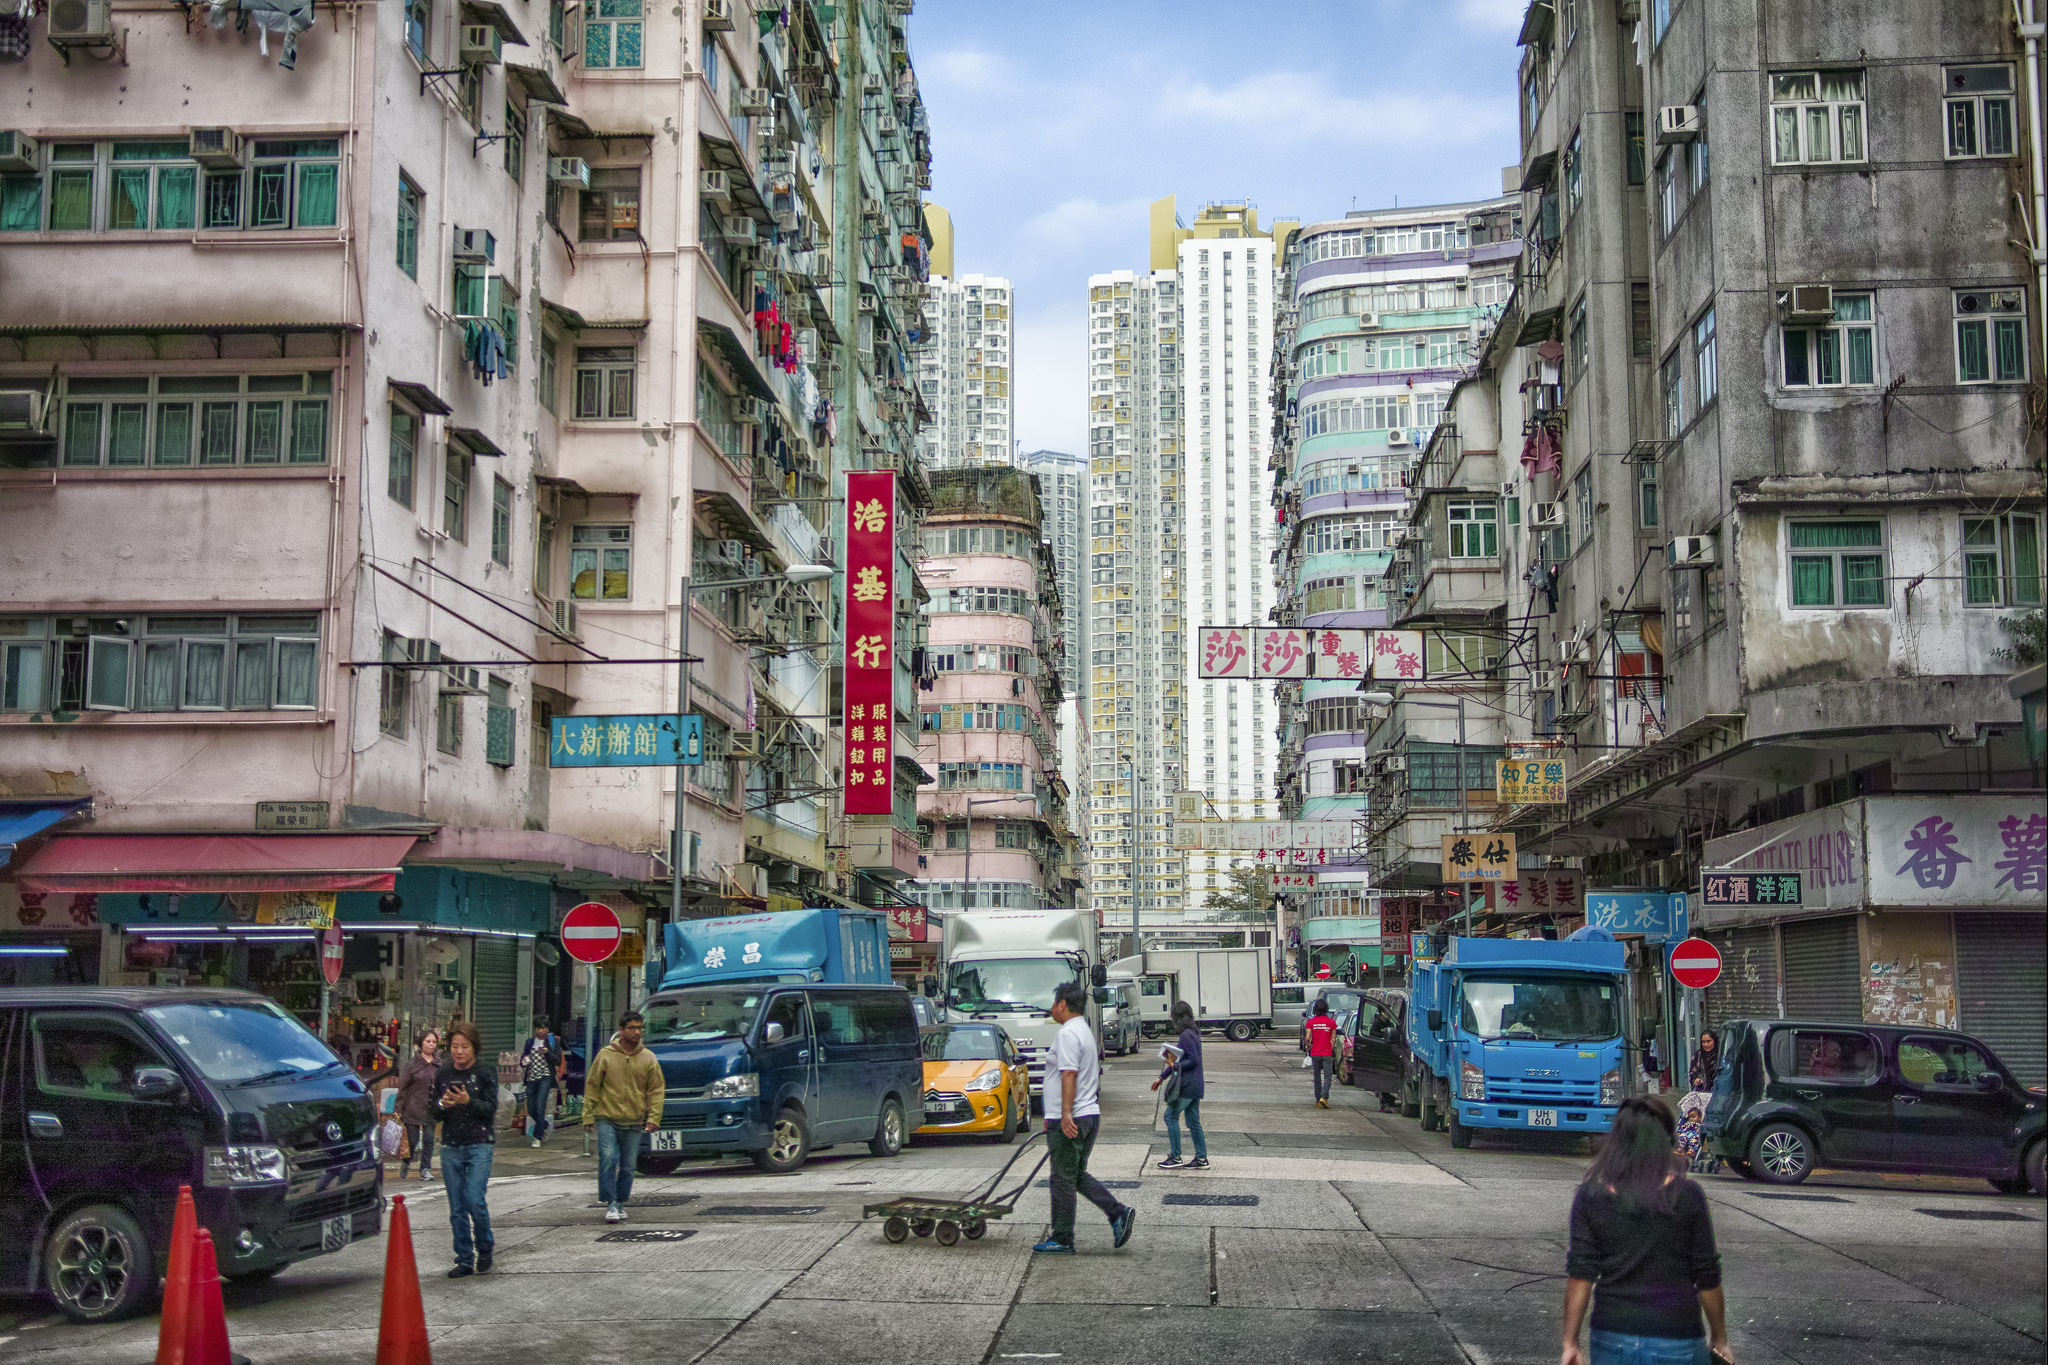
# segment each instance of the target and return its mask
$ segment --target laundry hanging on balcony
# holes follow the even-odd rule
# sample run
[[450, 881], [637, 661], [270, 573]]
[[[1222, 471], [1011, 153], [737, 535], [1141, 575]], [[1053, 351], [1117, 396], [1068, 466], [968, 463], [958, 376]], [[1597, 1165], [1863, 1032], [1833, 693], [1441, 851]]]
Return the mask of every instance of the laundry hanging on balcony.
[[1531, 478], [1540, 473], [1561, 473], [1561, 436], [1551, 424], [1537, 424], [1528, 434], [1520, 460], [1526, 472]]
[[252, 22], [258, 30], [260, 53], [268, 56], [268, 35], [274, 31], [285, 36], [279, 65], [288, 70], [295, 69], [298, 51], [298, 35], [311, 27], [313, 22], [313, 0], [210, 0], [209, 17], [213, 28], [226, 28], [229, 12], [237, 11], [237, 32], [245, 32]]
[[488, 321], [470, 320], [464, 326], [463, 360], [486, 388], [497, 378], [509, 378], [512, 373], [507, 355], [506, 339], [496, 325]]

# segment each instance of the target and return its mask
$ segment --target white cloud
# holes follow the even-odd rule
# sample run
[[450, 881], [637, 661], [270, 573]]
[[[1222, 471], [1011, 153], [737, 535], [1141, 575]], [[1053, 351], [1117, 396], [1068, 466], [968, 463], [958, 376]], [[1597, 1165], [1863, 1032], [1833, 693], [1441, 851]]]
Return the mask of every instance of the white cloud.
[[1458, 17], [1465, 27], [1506, 32], [1519, 30], [1526, 9], [1525, 0], [1459, 0]]
[[1509, 128], [1514, 104], [1510, 93], [1488, 98], [1459, 93], [1432, 98], [1393, 92], [1363, 96], [1347, 94], [1323, 74], [1275, 70], [1256, 74], [1220, 88], [1199, 82], [1171, 85], [1159, 98], [1153, 113], [1168, 126], [1196, 123], [1293, 152], [1300, 147], [1336, 143], [1384, 147], [1402, 143], [1441, 147], [1497, 138]]

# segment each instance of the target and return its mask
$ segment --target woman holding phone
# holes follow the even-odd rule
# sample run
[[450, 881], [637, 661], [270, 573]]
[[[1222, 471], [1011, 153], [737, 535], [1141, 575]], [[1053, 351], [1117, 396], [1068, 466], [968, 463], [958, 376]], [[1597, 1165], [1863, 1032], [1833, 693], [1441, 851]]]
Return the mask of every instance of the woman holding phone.
[[494, 1244], [486, 1202], [486, 1191], [494, 1154], [495, 1124], [498, 1108], [498, 1083], [494, 1067], [480, 1064], [481, 1040], [475, 1023], [461, 1020], [449, 1029], [448, 1061], [437, 1074], [434, 1107], [441, 1120], [442, 1175], [449, 1202], [455, 1261], [448, 1278], [461, 1278], [491, 1270]]

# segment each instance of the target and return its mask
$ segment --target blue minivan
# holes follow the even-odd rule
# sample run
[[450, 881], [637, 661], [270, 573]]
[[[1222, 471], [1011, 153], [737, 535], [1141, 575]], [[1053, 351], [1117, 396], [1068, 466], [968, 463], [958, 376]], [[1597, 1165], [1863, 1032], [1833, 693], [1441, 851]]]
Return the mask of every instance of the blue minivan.
[[811, 1151], [845, 1142], [865, 1142], [876, 1156], [895, 1156], [923, 1118], [922, 1051], [910, 993], [898, 986], [788, 983], [711, 986], [659, 992], [645, 1004], [645, 1042], [663, 1069], [666, 1091], [661, 1129], [648, 1135], [638, 1167], [647, 1174], [669, 1175], [688, 1159], [747, 1153], [762, 1170], [781, 1174], [801, 1168]]

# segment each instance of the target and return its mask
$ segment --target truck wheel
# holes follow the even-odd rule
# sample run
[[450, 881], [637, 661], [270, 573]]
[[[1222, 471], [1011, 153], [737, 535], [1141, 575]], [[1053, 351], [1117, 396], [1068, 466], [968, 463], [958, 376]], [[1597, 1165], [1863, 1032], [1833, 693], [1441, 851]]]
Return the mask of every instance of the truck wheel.
[[2037, 1138], [2029, 1147], [2022, 1159], [2022, 1168], [2034, 1196], [2048, 1196], [2048, 1158], [2044, 1158], [2044, 1152], [2048, 1152], [2048, 1140]]
[[1460, 1121], [1456, 1108], [1452, 1106], [1447, 1112], [1447, 1122], [1451, 1146], [1455, 1149], [1462, 1150], [1470, 1149], [1472, 1142], [1472, 1129]]
[[1813, 1140], [1802, 1127], [1786, 1122], [1775, 1122], [1764, 1125], [1750, 1140], [1749, 1161], [1757, 1177], [1766, 1183], [1790, 1185], [1802, 1182], [1814, 1168], [1816, 1155]]
[[904, 1113], [900, 1102], [890, 1099], [885, 1101], [877, 1125], [876, 1133], [869, 1143], [871, 1154], [877, 1157], [894, 1157], [900, 1153], [904, 1145], [905, 1129]]
[[1257, 1036], [1257, 1027], [1249, 1021], [1237, 1020], [1228, 1025], [1224, 1033], [1228, 1040], [1241, 1043], [1251, 1041]]
[[810, 1145], [807, 1125], [801, 1111], [791, 1107], [784, 1109], [778, 1114], [770, 1134], [770, 1145], [764, 1150], [751, 1153], [752, 1159], [759, 1169], [774, 1174], [790, 1173], [800, 1168], [806, 1160]]
[[1419, 1087], [1413, 1077], [1404, 1074], [1402, 1085], [1398, 1100], [1401, 1116], [1408, 1118], [1416, 1118], [1420, 1111]]
[[1435, 1104], [1435, 1095], [1433, 1086], [1425, 1084], [1422, 1090], [1418, 1108], [1419, 1125], [1423, 1132], [1435, 1132], [1439, 1116]]
[[44, 1255], [44, 1282], [61, 1314], [77, 1323], [111, 1322], [135, 1313], [157, 1292], [155, 1266], [147, 1237], [133, 1218], [118, 1206], [101, 1204], [83, 1208], [60, 1223], [49, 1236]]

